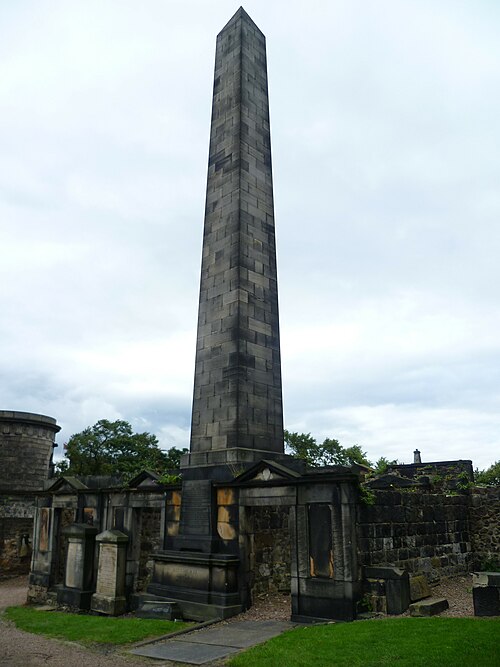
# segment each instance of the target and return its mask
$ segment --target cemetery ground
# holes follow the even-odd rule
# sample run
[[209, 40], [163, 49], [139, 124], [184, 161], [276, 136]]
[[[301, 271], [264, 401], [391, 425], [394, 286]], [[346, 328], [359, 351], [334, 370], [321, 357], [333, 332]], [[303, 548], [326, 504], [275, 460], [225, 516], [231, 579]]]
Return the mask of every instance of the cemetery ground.
[[[311, 664], [315, 667], [395, 665], [413, 667], [455, 667], [459, 664], [489, 667], [500, 667], [500, 618], [473, 618], [470, 577], [460, 577], [442, 582], [439, 592], [448, 598], [451, 608], [438, 618], [409, 618], [404, 616], [374, 620], [298, 627], [258, 646], [211, 664], [235, 667], [304, 667]], [[125, 655], [123, 641], [140, 641], [126, 629], [127, 618], [112, 619], [104, 617], [37, 611], [23, 605], [26, 593], [26, 579], [18, 578], [0, 582], [0, 608], [12, 607], [0, 619], [0, 665], [7, 667], [66, 667], [69, 663], [79, 667], [136, 667], [148, 665], [162, 667], [176, 663]], [[264, 598], [243, 616], [247, 619], [259, 620], [264, 618], [283, 619], [289, 616], [288, 599], [283, 596], [276, 601]], [[62, 639], [48, 638], [46, 620], [53, 626], [60, 615], [68, 620], [59, 626]], [[152, 633], [165, 634], [169, 631], [162, 620], [158, 629], [151, 625]], [[114, 634], [106, 626], [110, 621], [125, 629]], [[219, 625], [237, 623], [242, 615]], [[32, 625], [33, 618], [38, 618], [36, 630]], [[174, 631], [181, 625], [175, 624]]]

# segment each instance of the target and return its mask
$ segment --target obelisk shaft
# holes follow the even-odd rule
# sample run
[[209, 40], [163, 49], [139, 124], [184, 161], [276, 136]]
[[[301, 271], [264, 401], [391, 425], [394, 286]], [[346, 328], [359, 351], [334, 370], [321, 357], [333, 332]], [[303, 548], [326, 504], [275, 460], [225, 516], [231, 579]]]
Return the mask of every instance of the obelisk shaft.
[[254, 450], [255, 457], [265, 458], [265, 453], [283, 453], [283, 423], [275, 237], [265, 37], [241, 7], [218, 36], [217, 40], [201, 277], [191, 440], [190, 449], [192, 463], [198, 453], [218, 451], [218, 455], [211, 458], [220, 462], [223, 450]]

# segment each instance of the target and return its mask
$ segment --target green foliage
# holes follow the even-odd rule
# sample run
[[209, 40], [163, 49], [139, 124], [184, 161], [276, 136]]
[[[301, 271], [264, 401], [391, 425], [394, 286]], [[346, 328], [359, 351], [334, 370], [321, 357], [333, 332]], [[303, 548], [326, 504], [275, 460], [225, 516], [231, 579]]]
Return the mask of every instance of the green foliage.
[[117, 644], [126, 644], [136, 642], [149, 637], [172, 633], [190, 625], [189, 623], [159, 620], [124, 617], [110, 617], [50, 611], [40, 611], [31, 607], [9, 607], [5, 612], [5, 617], [15, 623], [16, 627], [27, 632], [89, 644], [96, 643]]
[[500, 572], [500, 559], [493, 556], [493, 557], [484, 560], [480, 562], [479, 570], [483, 572]]
[[376, 501], [376, 496], [375, 492], [364, 484], [360, 484], [359, 487], [360, 500], [363, 504], [368, 505], [374, 505]]
[[500, 623], [499, 619], [459, 618], [397, 618], [307, 626], [294, 629], [249, 650], [237, 654], [227, 661], [230, 667], [350, 667], [379, 667], [396, 665], [400, 667], [456, 667], [460, 665], [473, 665], [477, 667], [491, 667], [498, 664], [498, 648], [500, 641]]
[[370, 593], [365, 593], [361, 599], [356, 603], [356, 610], [358, 614], [360, 613], [373, 612], [374, 608], [372, 596]]
[[390, 461], [386, 457], [382, 456], [376, 461], [374, 469], [374, 475], [381, 475], [386, 473], [389, 467], [389, 466], [399, 464], [397, 459]]
[[284, 430], [284, 438], [285, 444], [296, 458], [303, 459], [307, 464], [312, 466], [317, 465], [316, 461], [318, 460], [319, 454], [319, 447], [310, 433], [306, 434], [301, 434]]
[[326, 438], [322, 444], [318, 444], [311, 434], [301, 434], [285, 430], [284, 435], [285, 443], [293, 456], [305, 460], [308, 465], [314, 467], [328, 465], [342, 465], [349, 466], [355, 463], [371, 466], [371, 464], [366, 457], [366, 453], [362, 451], [361, 447], [357, 445], [345, 448], [335, 439]]
[[183, 476], [179, 473], [164, 473], [159, 477], [158, 481], [162, 484], [175, 484], [180, 482]]
[[500, 459], [486, 469], [481, 471], [476, 468], [474, 472], [474, 476], [476, 484], [491, 486], [500, 486]]
[[457, 484], [457, 488], [461, 491], [466, 491], [471, 488], [473, 484], [469, 479], [469, 477], [465, 471], [463, 471], [457, 476], [456, 480]]
[[186, 451], [175, 448], [165, 451], [161, 449], [155, 436], [148, 433], [133, 433], [131, 425], [127, 421], [118, 420], [113, 422], [106, 420], [100, 420], [94, 426], [86, 428], [80, 433], [74, 434], [64, 446], [66, 458], [55, 468], [59, 474], [87, 475], [121, 475], [126, 479], [145, 469], [160, 473], [172, 468], [178, 468], [180, 464], [180, 456]]

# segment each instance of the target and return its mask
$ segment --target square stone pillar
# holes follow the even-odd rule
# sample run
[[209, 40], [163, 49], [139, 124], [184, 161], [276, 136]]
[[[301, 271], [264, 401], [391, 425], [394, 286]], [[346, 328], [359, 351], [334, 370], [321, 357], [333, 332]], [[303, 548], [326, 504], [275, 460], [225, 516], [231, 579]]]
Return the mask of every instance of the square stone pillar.
[[57, 600], [59, 604], [64, 604], [81, 609], [89, 609], [93, 591], [94, 575], [94, 560], [95, 538], [98, 531], [95, 527], [84, 524], [74, 524], [63, 530], [63, 535], [68, 538], [68, 544], [66, 560], [64, 586], [60, 587], [57, 593]]
[[108, 530], [96, 536], [96, 541], [99, 545], [98, 566], [96, 592], [92, 597], [91, 610], [110, 615], [119, 615], [125, 613], [126, 609], [125, 584], [126, 566], [126, 552], [128, 541], [128, 536], [117, 530]]

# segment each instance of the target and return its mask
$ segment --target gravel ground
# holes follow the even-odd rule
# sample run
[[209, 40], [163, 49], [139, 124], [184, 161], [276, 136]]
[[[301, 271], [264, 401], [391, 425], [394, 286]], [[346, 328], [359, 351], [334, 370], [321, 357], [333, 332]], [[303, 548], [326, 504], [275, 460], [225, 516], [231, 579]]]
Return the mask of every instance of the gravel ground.
[[[148, 665], [159, 667], [175, 664], [170, 662], [160, 662], [119, 654], [114, 648], [97, 650], [83, 648], [77, 644], [50, 639], [18, 630], [10, 623], [0, 618], [0, 667], [7, 667], [85, 667], [144, 667]], [[450, 609], [440, 615], [450, 617], [473, 616], [472, 589], [471, 575], [445, 580], [431, 591], [434, 597], [447, 597]], [[241, 620], [289, 620], [290, 612], [290, 595], [259, 596], [250, 610], [221, 623], [221, 625]], [[21, 605], [25, 603], [27, 586], [26, 577], [17, 578], [0, 581], [0, 610], [12, 605]]]
[[[55, 640], [29, 633], [16, 629], [14, 625], [0, 618], [0, 666], [5, 667], [69, 667], [131, 667], [144, 667], [152, 662], [145, 660], [134, 657], [122, 656], [115, 653], [108, 655], [84, 648], [74, 643]], [[24, 604], [26, 600], [27, 588], [26, 576], [0, 581], [0, 611], [9, 606]]]

